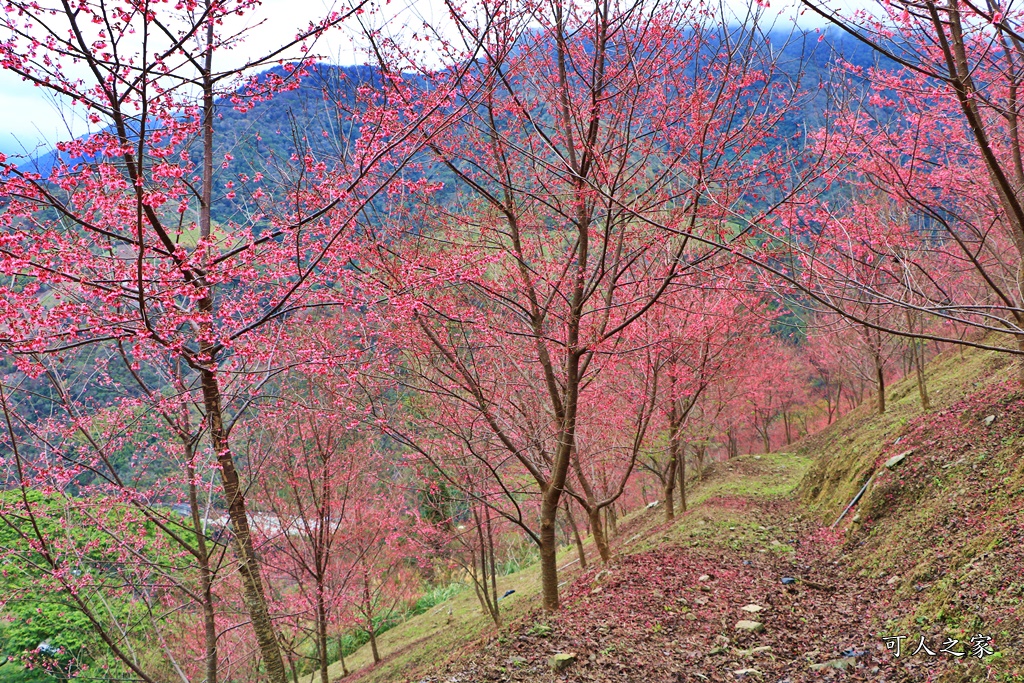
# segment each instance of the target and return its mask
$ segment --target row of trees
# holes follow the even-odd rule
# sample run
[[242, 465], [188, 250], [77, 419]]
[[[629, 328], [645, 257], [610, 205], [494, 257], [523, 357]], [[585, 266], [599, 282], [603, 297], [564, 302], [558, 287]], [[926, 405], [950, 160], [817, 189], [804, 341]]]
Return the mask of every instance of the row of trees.
[[[753, 10], [739, 23], [698, 3], [591, 2], [449, 4], [450, 22], [422, 28], [411, 43], [372, 29], [375, 8], [365, 2], [334, 13], [241, 65], [225, 56], [241, 39], [236, 22], [259, 9], [255, 0], [168, 3], [87, 1], [72, 4], [7, 3], [0, 48], [5, 68], [69, 103], [97, 128], [62, 144], [45, 165], [0, 157], [0, 341], [4, 350], [0, 561], [10, 576], [2, 608], [19, 627], [17, 648], [61, 676], [94, 675], [153, 681], [284, 680], [315, 668], [326, 683], [332, 637], [360, 629], [374, 650], [381, 621], [404, 607], [439, 566], [461, 565], [487, 613], [498, 622], [499, 547], [516, 536], [538, 548], [545, 608], [559, 609], [558, 540], [590, 534], [601, 560], [609, 561], [617, 515], [642, 503], [653, 481], [668, 519], [685, 506], [689, 464], [772, 444], [810, 430], [808, 405], [823, 402], [826, 423], [873, 388], [881, 412], [892, 369], [916, 376], [926, 409], [925, 354], [945, 341], [1019, 353], [1024, 171], [1017, 128], [1018, 16], [992, 5], [889, 3], [871, 20], [830, 18], [891, 61], [871, 70], [835, 59], [824, 127], [809, 132], [798, 125], [807, 103], [824, 99]], [[244, 113], [302, 85], [315, 66], [316, 41], [345, 22], [361, 26], [375, 62], [371, 76], [316, 93], [332, 104], [331, 130], [308, 130], [295, 118], [282, 155], [254, 156], [217, 138], [225, 108]], [[59, 644], [29, 627], [35, 608], [53, 633], [86, 632], [89, 638]]]

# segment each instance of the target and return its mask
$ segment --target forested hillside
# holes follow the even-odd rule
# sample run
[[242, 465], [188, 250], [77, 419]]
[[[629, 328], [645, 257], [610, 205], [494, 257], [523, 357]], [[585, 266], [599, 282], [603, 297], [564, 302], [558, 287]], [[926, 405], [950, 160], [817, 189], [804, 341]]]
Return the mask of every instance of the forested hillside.
[[[1018, 125], [1022, 14], [1012, 7], [889, 2], [845, 15], [808, 0], [802, 10], [828, 22], [821, 31], [755, 3], [745, 10], [687, 2], [452, 2], [435, 16], [366, 2], [334, 9], [294, 30], [267, 3], [239, 0], [81, 3], [9, 2], [0, 16], [0, 64], [92, 129], [36, 158], [0, 158], [0, 682], [91, 679], [159, 682], [393, 680], [736, 680], [1017, 681], [1021, 675], [1020, 386], [1024, 369], [1024, 164]], [[330, 65], [319, 50], [338, 35], [365, 51], [362, 66]], [[270, 24], [277, 41], [245, 39]]]

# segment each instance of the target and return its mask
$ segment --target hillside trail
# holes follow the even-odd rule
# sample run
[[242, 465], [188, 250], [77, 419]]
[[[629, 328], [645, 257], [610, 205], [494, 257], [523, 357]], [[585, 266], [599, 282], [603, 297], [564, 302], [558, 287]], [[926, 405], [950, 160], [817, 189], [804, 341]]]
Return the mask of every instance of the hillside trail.
[[[947, 659], [909, 656], [917, 644], [908, 633], [899, 660], [887, 647], [878, 629], [892, 615], [891, 588], [886, 581], [858, 576], [845, 566], [839, 553], [841, 537], [813, 519], [787, 495], [777, 495], [779, 476], [788, 475], [784, 456], [739, 458], [710, 473], [707, 497], [671, 523], [660, 522], [662, 511], [656, 508], [619, 529], [618, 556], [607, 566], [591, 567], [562, 588], [563, 610], [551, 616], [536, 609], [482, 642], [466, 648], [424, 675], [409, 679], [427, 683], [468, 683], [478, 681], [661, 683], [747, 681], [790, 683], [821, 680], [898, 682], [935, 680], [951, 664]], [[553, 656], [574, 655], [562, 670], [556, 670]]]

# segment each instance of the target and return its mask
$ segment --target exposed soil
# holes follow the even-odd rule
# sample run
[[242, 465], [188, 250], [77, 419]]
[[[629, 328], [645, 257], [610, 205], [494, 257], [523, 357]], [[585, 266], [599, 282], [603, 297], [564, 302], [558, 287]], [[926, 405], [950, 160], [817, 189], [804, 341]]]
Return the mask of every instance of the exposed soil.
[[[538, 612], [506, 629], [504, 634], [459, 655], [422, 679], [423, 683], [486, 681], [553, 681], [665, 683], [709, 681], [771, 681], [777, 683], [830, 680], [843, 681], [874, 681], [985, 680], [976, 663], [946, 655], [912, 655], [918, 636], [902, 641], [903, 655], [898, 661], [887, 649], [876, 629], [896, 606], [887, 582], [856, 576], [837, 561], [839, 537], [809, 520], [800, 521], [795, 504], [786, 501], [754, 502], [745, 499], [725, 498], [708, 501], [691, 514], [704, 514], [717, 508], [740, 508], [786, 539], [803, 539], [792, 554], [733, 548], [718, 541], [687, 548], [675, 544], [621, 557], [607, 568], [592, 568], [562, 590], [564, 609], [552, 618]], [[549, 659], [557, 653], [574, 653], [577, 659], [561, 672], [553, 671]], [[735, 627], [741, 619], [764, 624], [760, 633], [740, 631]], [[764, 608], [754, 614], [740, 609], [751, 604]], [[796, 583], [784, 586], [782, 577], [796, 578]], [[929, 648], [937, 652], [939, 644], [928, 641]]]

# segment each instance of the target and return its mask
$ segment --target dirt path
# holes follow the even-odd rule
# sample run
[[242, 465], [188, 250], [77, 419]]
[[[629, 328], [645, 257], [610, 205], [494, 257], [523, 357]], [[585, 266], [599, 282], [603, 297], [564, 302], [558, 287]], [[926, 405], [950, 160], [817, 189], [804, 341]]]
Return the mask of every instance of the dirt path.
[[[965, 665], [940, 659], [895, 659], [878, 636], [878, 627], [891, 610], [886, 583], [855, 576], [837, 561], [837, 539], [821, 526], [801, 518], [792, 502], [731, 497], [706, 500], [681, 526], [649, 528], [647, 538], [661, 537], [657, 548], [623, 555], [607, 569], [593, 568], [564, 590], [564, 609], [551, 619], [536, 611], [478, 649], [469, 650], [421, 681], [455, 683], [475, 681], [553, 681], [665, 683], [708, 681], [769, 681], [777, 683], [830, 680], [895, 682], [937, 680], [942, 670]], [[575, 653], [576, 659], [561, 672], [553, 671], [548, 659], [557, 653]], [[736, 628], [741, 620], [758, 622], [763, 630], [747, 631]], [[978, 680], [965, 673], [947, 677], [942, 680]]]

